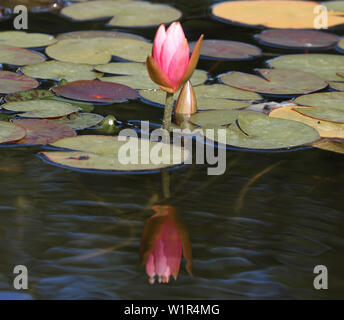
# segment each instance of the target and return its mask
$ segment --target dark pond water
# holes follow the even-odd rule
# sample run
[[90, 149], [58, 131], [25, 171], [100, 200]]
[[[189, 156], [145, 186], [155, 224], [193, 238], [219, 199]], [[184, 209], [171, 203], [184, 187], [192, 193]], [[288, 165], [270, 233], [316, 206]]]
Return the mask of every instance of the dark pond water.
[[[190, 166], [170, 172], [170, 188], [172, 196], [167, 204], [176, 208], [188, 231], [192, 245], [194, 265], [192, 277], [186, 273], [183, 261], [177, 282], [173, 280], [167, 285], [149, 284], [144, 268], [139, 263], [140, 240], [146, 220], [153, 214], [151, 207], [152, 199], [162, 195], [161, 174], [139, 175], [106, 175], [76, 172], [49, 165], [36, 156], [41, 147], [18, 147], [14, 148], [1, 148], [0, 183], [0, 298], [10, 297], [44, 299], [228, 299], [343, 298], [344, 282], [344, 215], [343, 195], [344, 163], [342, 155], [314, 149], [277, 153], [227, 151], [227, 170], [224, 175], [213, 177], [207, 176], [207, 165]], [[196, 40], [201, 32], [208, 38], [236, 40], [253, 43], [252, 36], [259, 31], [225, 25], [210, 19], [207, 9], [212, 1], [187, 1], [181, 0], [172, 2], [184, 12], [183, 26], [189, 39]], [[74, 30], [105, 29], [103, 22], [73, 24], [53, 14], [31, 14], [29, 22], [30, 31], [56, 34]], [[161, 109], [138, 102], [101, 107], [95, 111], [104, 115], [113, 114], [120, 120], [143, 119], [159, 123], [162, 117]], [[211, 77], [229, 70], [251, 71], [255, 67], [264, 66], [264, 60], [287, 51], [264, 48], [264, 57], [253, 62], [222, 63], [213, 70]], [[13, 288], [13, 267], [20, 264], [27, 266], [29, 271], [29, 290], [19, 294]], [[326, 265], [329, 271], [329, 290], [318, 291], [313, 288], [313, 270], [316, 265]], [[141, 29], [134, 32], [153, 40], [155, 29]], [[199, 69], [209, 70], [215, 63], [201, 61]], [[11, 24], [2, 23], [1, 30], [11, 29]]]

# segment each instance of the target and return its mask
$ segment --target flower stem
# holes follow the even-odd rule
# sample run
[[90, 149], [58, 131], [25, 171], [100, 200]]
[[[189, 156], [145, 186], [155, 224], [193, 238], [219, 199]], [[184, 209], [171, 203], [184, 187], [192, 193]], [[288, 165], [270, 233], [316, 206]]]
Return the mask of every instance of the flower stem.
[[172, 117], [173, 99], [174, 94], [172, 93], [167, 92], [166, 95], [165, 107], [164, 112], [163, 125], [163, 129], [165, 129], [168, 131], [170, 131], [171, 121]]

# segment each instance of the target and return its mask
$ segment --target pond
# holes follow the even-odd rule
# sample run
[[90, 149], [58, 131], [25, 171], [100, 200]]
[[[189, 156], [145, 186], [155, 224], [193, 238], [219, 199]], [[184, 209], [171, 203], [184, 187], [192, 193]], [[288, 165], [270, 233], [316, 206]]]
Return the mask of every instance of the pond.
[[[255, 152], [230, 148], [226, 150], [226, 171], [223, 175], [207, 176], [207, 165], [191, 165], [172, 170], [147, 174], [106, 174], [76, 171], [51, 165], [36, 155], [45, 148], [38, 146], [1, 146], [0, 209], [0, 298], [13, 297], [20, 299], [315, 299], [342, 298], [343, 286], [344, 252], [343, 155], [309, 147], [283, 152]], [[162, 203], [175, 209], [190, 239], [193, 263], [192, 276], [187, 273], [183, 259], [177, 281], [171, 279], [168, 284], [149, 283], [144, 267], [140, 263], [140, 244], [145, 225], [154, 212], [152, 207], [162, 196], [168, 182], [171, 197]], [[255, 68], [264, 68], [267, 59], [294, 52], [260, 45], [252, 37], [261, 30], [226, 24], [210, 18], [209, 7], [217, 1], [194, 0], [184, 1], [159, 1], [155, 2], [171, 4], [183, 12], [182, 25], [188, 40], [195, 41], [203, 32], [206, 39], [219, 39], [240, 41], [259, 46], [263, 51], [262, 57], [247, 61], [232, 61], [200, 60], [197, 68], [210, 72], [209, 84], [217, 82], [216, 76], [229, 71], [251, 72]], [[29, 14], [29, 31], [56, 34], [84, 30], [110, 30], [103, 21], [71, 22], [54, 13], [41, 12]], [[96, 107], [96, 113], [104, 116], [113, 115], [120, 121], [146, 120], [159, 125], [163, 116], [163, 109], [135, 100], [131, 102]], [[13, 270], [16, 265], [25, 265], [29, 273], [29, 289], [19, 292], [13, 288]], [[329, 290], [314, 290], [314, 268], [317, 264], [327, 266], [329, 275]], [[122, 29], [153, 40], [156, 31], [155, 27]], [[2, 21], [0, 31], [12, 30], [11, 21]], [[41, 88], [50, 88], [54, 81], [45, 81]], [[332, 32], [342, 36], [343, 29]], [[334, 49], [325, 52], [339, 54]], [[13, 67], [7, 65], [7, 70], [15, 71]]]

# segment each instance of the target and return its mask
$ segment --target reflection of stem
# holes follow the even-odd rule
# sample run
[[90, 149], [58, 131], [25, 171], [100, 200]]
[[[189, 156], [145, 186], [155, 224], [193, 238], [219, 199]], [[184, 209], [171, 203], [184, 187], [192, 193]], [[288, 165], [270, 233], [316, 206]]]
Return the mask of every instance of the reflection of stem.
[[243, 201], [246, 194], [251, 185], [256, 182], [259, 178], [273, 169], [282, 163], [284, 161], [280, 161], [266, 168], [255, 175], [251, 180], [247, 182], [241, 190], [236, 204], [235, 211], [236, 214], [239, 215], [242, 207], [243, 205]]
[[210, 73], [216, 69], [221, 63], [223, 61], [217, 61], [208, 71], [208, 73]]
[[172, 117], [173, 99], [173, 95], [175, 94], [167, 92], [166, 95], [165, 107], [164, 111], [163, 128], [164, 129], [165, 129], [168, 131], [170, 131], [171, 121]]
[[166, 199], [170, 198], [170, 179], [169, 172], [165, 169], [163, 169], [161, 173], [162, 173], [162, 187], [164, 199]]

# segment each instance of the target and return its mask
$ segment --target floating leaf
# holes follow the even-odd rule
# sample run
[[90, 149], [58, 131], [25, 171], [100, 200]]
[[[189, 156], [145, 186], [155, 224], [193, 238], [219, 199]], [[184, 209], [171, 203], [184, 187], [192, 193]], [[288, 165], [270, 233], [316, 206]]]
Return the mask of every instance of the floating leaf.
[[112, 103], [116, 103], [125, 102], [129, 99], [136, 99], [138, 95], [137, 91], [127, 86], [115, 83], [106, 82], [95, 80], [81, 80], [79, 81], [72, 82], [62, 86], [54, 87], [53, 90], [55, 93], [66, 98], [84, 101]]
[[264, 30], [259, 34], [254, 36], [260, 43], [268, 46], [286, 49], [327, 49], [332, 47], [339, 41], [339, 37], [336, 35], [314, 30], [281, 29], [273, 29], [269, 30]]
[[190, 122], [196, 125], [200, 126], [204, 128], [209, 127], [228, 126], [232, 124], [237, 120], [239, 112], [234, 110], [211, 110], [209, 111], [199, 112], [195, 114], [190, 117]]
[[100, 115], [92, 113], [76, 113], [68, 116], [53, 120], [54, 121], [65, 124], [69, 126], [75, 130], [81, 130], [95, 126], [102, 122], [104, 118]]
[[45, 61], [45, 57], [41, 54], [40, 53], [29, 50], [16, 47], [13, 47], [1, 44], [0, 47], [0, 63], [20, 66], [25, 65], [29, 65], [43, 62]]
[[34, 48], [47, 46], [52, 44], [56, 42], [56, 40], [53, 36], [45, 34], [37, 33], [28, 33], [21, 31], [4, 31], [0, 33], [0, 40], [1, 44], [7, 45], [15, 47], [28, 48]]
[[79, 101], [68, 99], [56, 96], [52, 96], [47, 98], [47, 99], [62, 102], [67, 103], [72, 105], [80, 109], [80, 111], [85, 112], [90, 112], [94, 110], [94, 105], [90, 103]]
[[344, 142], [343, 140], [339, 141], [334, 140], [322, 139], [317, 141], [316, 141], [311, 144], [313, 147], [328, 151], [344, 154]]
[[144, 62], [149, 54], [151, 54], [152, 46], [151, 44], [144, 41], [132, 39], [123, 39], [117, 38], [110, 40], [107, 38], [95, 38], [93, 39], [68, 39], [59, 41], [55, 44], [46, 48], [46, 54], [50, 57], [57, 60], [65, 62], [80, 63], [94, 65], [105, 64], [109, 62], [113, 56], [132, 61], [140, 62]]
[[179, 19], [182, 15], [180, 11], [170, 6], [161, 4], [152, 4], [148, 2], [134, 1], [88, 1], [90, 2], [73, 4], [62, 9], [61, 13], [70, 18], [76, 20], [91, 20], [109, 17], [113, 17], [107, 25], [113, 26], [136, 27], [156, 26], [165, 23], [169, 23]]
[[[308, 116], [303, 115], [302, 113], [298, 112], [292, 107], [286, 106], [288, 107], [279, 108], [272, 111], [269, 115], [271, 117], [284, 119], [296, 121], [301, 122], [310, 126], [317, 130], [321, 137], [336, 138], [340, 138], [344, 139], [344, 124], [337, 123], [328, 121], [322, 121], [324, 120], [319, 121], [319, 119], [314, 119]], [[297, 110], [306, 109], [309, 107], [304, 108], [297, 108]]]
[[328, 11], [333, 11], [344, 12], [344, 1], [340, 1], [336, 0], [337, 1], [328, 1], [321, 4], [326, 7]]
[[344, 91], [344, 82], [329, 82], [330, 87], [335, 90], [340, 91]]
[[[239, 109], [247, 106], [253, 101], [257, 101], [262, 99], [261, 96], [256, 93], [251, 92], [235, 88], [220, 84], [216, 84], [212, 85], [202, 85], [194, 87], [195, 94], [197, 99], [197, 104], [198, 110], [225, 109]], [[140, 90], [139, 93], [142, 98], [152, 103], [163, 106], [165, 102], [166, 94], [163, 90]], [[178, 100], [179, 90], [174, 96], [174, 101]]]
[[51, 61], [41, 63], [24, 67], [21, 69], [24, 74], [31, 77], [43, 79], [55, 79], [57, 80], [64, 79], [70, 82], [78, 80], [92, 80], [103, 75], [101, 73], [93, 72], [93, 68], [91, 65], [70, 63], [67, 62]]
[[24, 75], [19, 74], [11, 72], [4, 71], [0, 71], [0, 93], [13, 93], [19, 91], [23, 91], [32, 89], [37, 88], [39, 84], [37, 80], [31, 78]]
[[116, 38], [125, 39], [134, 39], [143, 41], [147, 41], [147, 40], [140, 36], [130, 33], [121, 32], [115, 31], [91, 30], [88, 30], [86, 31], [77, 31], [60, 34], [56, 37], [57, 41], [68, 39], [84, 39], [105, 38], [111, 38], [112, 40]]
[[323, 92], [319, 93], [313, 93], [315, 94], [301, 96], [295, 99], [294, 102], [299, 105], [304, 106], [320, 107], [328, 109], [329, 108], [341, 109], [344, 105], [344, 92]]
[[26, 133], [27, 132], [23, 129], [7, 122], [0, 121], [0, 143], [5, 143], [14, 142], [20, 140], [25, 137]]
[[52, 96], [52, 92], [48, 90], [33, 89], [33, 90], [24, 91], [20, 91], [6, 96], [5, 99], [6, 102], [14, 102], [32, 100], [48, 98], [48, 97]]
[[78, 111], [78, 108], [70, 104], [65, 103], [56, 101], [46, 100], [27, 100], [29, 101], [10, 102], [3, 105], [2, 104], [2, 108], [6, 110], [16, 112], [20, 112], [20, 117], [31, 118], [56, 118], [64, 116]]
[[340, 72], [344, 72], [344, 56], [328, 54], [295, 54], [291, 55], [280, 56], [276, 58], [272, 59], [267, 62], [269, 66], [276, 69], [295, 70], [303, 70], [301, 71], [312, 73], [326, 80], [336, 80], [340, 81], [344, 79], [337, 74]]
[[75, 137], [76, 133], [71, 127], [64, 124], [44, 119], [15, 119], [11, 121], [16, 125], [25, 129], [26, 131], [26, 137], [18, 143], [23, 144], [41, 144], [43, 145], [52, 143], [60, 139], [70, 137]]
[[[212, 13], [214, 17], [224, 22], [235, 24], [241, 24], [252, 27], [288, 28], [301, 29], [314, 29], [315, 9], [320, 3], [309, 1], [276, 1], [230, 1], [219, 3], [212, 7]], [[330, 11], [328, 14], [328, 27], [339, 25], [344, 23], [344, 18], [338, 13]]]
[[[242, 148], [253, 149], [271, 150], [276, 149], [291, 148], [310, 143], [319, 139], [319, 135], [315, 129], [309, 126], [299, 122], [275, 118], [271, 118], [263, 114], [259, 113], [244, 111], [239, 111], [237, 122], [226, 128], [222, 127], [209, 128], [203, 130], [203, 134], [210, 140], [218, 141], [219, 143]], [[225, 136], [221, 136], [221, 132], [216, 129], [221, 129], [225, 130]]]
[[[146, 73], [143, 75], [139, 74], [137, 75], [133, 75], [125, 76], [125, 75], [110, 77], [104, 77], [98, 78], [102, 81], [112, 82], [116, 83], [120, 83], [128, 86], [135, 89], [157, 89], [159, 88], [151, 79], [148, 74], [146, 69]], [[195, 70], [190, 80], [191, 80], [192, 84], [196, 86], [204, 83], [208, 79], [207, 72], [200, 70]]]
[[221, 75], [220, 80], [226, 84], [238, 88], [245, 90], [252, 91], [264, 94], [288, 96], [291, 95], [304, 94], [320, 90], [328, 86], [328, 83], [313, 74], [299, 71], [264, 69], [256, 69], [264, 77], [238, 72], [232, 72]]
[[[174, 146], [160, 142], [150, 142], [147, 140], [132, 138], [131, 142], [139, 146], [133, 151], [137, 152], [137, 159], [136, 163], [128, 163], [128, 152], [126, 152], [129, 140], [120, 141], [118, 137], [93, 135], [84, 135], [73, 138], [68, 138], [60, 140], [51, 145], [66, 149], [76, 150], [68, 152], [43, 152], [42, 155], [54, 164], [60, 165], [72, 169], [78, 169], [116, 171], [122, 171], [126, 172], [133, 171], [141, 171], [154, 170], [181, 165], [189, 156], [188, 152], [180, 147]], [[161, 164], [158, 157], [162, 159]], [[148, 148], [144, 148], [147, 144]], [[120, 149], [124, 146], [125, 149]]]
[[145, 63], [125, 62], [114, 62], [116, 63], [111, 63], [100, 65], [95, 66], [94, 69], [100, 72], [119, 75], [147, 75], [148, 71]]
[[343, 53], [344, 51], [344, 39], [340, 40], [337, 44], [337, 48], [339, 52]]
[[[201, 51], [201, 58], [207, 58], [219, 60], [250, 60], [255, 58], [261, 56], [261, 50], [257, 47], [246, 43], [234, 41], [224, 40], [204, 40], [202, 44]], [[193, 50], [196, 42], [192, 42], [190, 45], [190, 50]]]

